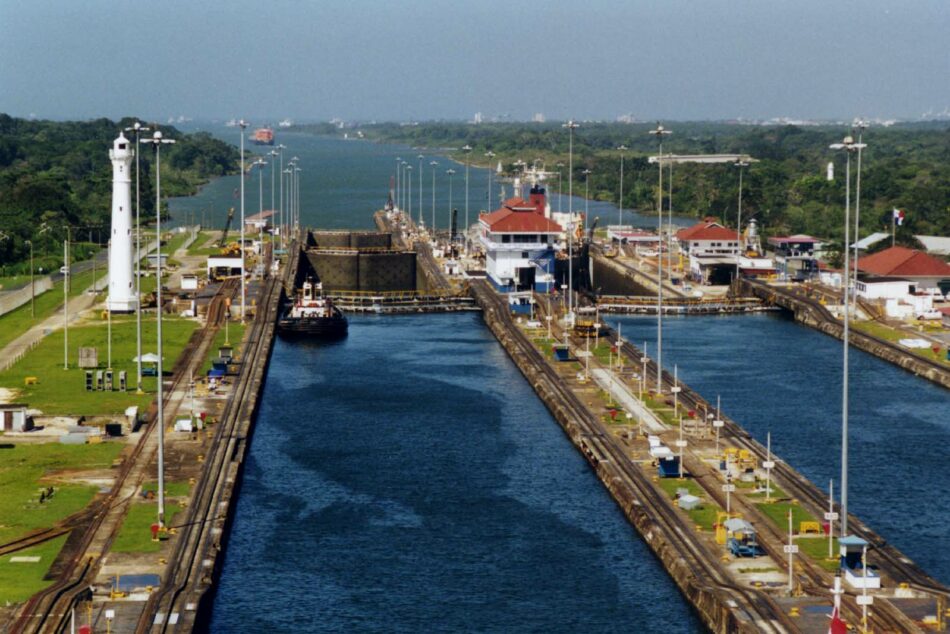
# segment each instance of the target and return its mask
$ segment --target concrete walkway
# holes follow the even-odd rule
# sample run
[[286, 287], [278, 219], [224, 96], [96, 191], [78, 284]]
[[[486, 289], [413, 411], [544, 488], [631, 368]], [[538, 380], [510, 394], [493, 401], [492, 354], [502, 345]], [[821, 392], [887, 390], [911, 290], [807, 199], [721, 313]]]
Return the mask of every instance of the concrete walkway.
[[623, 382], [616, 378], [613, 372], [600, 368], [591, 369], [590, 373], [597, 385], [609, 393], [626, 411], [636, 415], [638, 421], [642, 420], [645, 428], [650, 432], [656, 434], [668, 431], [668, 427], [661, 422], [630, 390]]

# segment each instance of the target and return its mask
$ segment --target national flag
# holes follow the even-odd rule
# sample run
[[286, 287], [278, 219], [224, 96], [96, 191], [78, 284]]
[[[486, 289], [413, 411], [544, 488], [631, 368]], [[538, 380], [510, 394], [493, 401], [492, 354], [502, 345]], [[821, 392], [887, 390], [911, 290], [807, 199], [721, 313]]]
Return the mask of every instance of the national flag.
[[894, 207], [893, 212], [893, 217], [894, 221], [898, 226], [902, 226], [905, 218], [905, 212], [902, 210]]
[[839, 618], [838, 606], [835, 606], [832, 613], [829, 627], [828, 634], [847, 634], [847, 626], [845, 622]]

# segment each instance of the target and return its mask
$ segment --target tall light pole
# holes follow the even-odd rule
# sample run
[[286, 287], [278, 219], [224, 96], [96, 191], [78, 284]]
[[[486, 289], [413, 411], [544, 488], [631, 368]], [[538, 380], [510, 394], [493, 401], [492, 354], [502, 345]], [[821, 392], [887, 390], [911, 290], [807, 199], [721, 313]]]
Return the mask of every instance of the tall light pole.
[[435, 240], [436, 220], [436, 197], [435, 180], [436, 168], [439, 163], [433, 159], [430, 163], [432, 178], [432, 223], [431, 227], [432, 231], [433, 241]]
[[300, 181], [299, 173], [304, 170], [298, 166], [294, 166], [294, 170], [295, 176], [294, 180], [295, 196], [296, 197], [295, 204], [295, 225], [294, 227], [295, 233], [299, 233], [301, 224], [301, 204]]
[[[452, 185], [453, 175], [457, 172], [452, 168], [446, 170], [446, 173], [449, 177], [449, 186], [448, 225], [450, 229], [450, 234], [451, 234], [452, 224], [452, 206], [453, 200], [452, 191], [453, 193]], [[450, 242], [455, 240], [456, 236], [454, 235], [450, 235]]]
[[[268, 163], [259, 157], [252, 165], [252, 167], [258, 167], [259, 177], [259, 215], [261, 223], [266, 222], [263, 216], [263, 168]], [[262, 229], [261, 234], [261, 262], [263, 262], [263, 251], [264, 247], [263, 242], [264, 233]]]
[[[246, 315], [246, 292], [245, 269], [245, 173], [244, 143], [245, 141], [245, 130], [249, 124], [245, 120], [241, 119], [238, 123], [240, 131], [240, 242], [241, 270], [241, 318], [244, 322]], [[160, 247], [159, 249], [159, 260], [160, 258]]]
[[285, 230], [284, 221], [284, 181], [283, 150], [287, 147], [280, 143], [277, 147], [279, 155], [279, 170], [280, 174], [279, 193], [279, 205], [280, 247], [283, 251], [284, 245], [284, 234]]
[[672, 211], [673, 204], [672, 199], [673, 167], [672, 159], [669, 163], [668, 194], [668, 220], [667, 229], [669, 233], [669, 243], [667, 251], [667, 271], [670, 282], [672, 285], [672, 240], [673, 234]]
[[31, 297], [31, 318], [35, 318], [35, 295], [34, 272], [34, 249], [32, 240], [27, 240], [26, 242], [30, 247], [30, 275]]
[[741, 224], [743, 189], [743, 169], [749, 166], [749, 162], [740, 159], [733, 165], [739, 168], [739, 187], [738, 196], [737, 219], [737, 229], [738, 247], [736, 257], [736, 269], [735, 274], [736, 292], [737, 294], [739, 289], [740, 269], [740, 262], [743, 249], [742, 229]]
[[568, 270], [568, 312], [567, 319], [570, 324], [574, 324], [573, 299], [573, 226], [574, 222], [573, 209], [573, 141], [574, 130], [580, 126], [572, 120], [570, 120], [562, 126], [569, 130], [569, 218], [568, 243], [569, 247]]
[[858, 245], [860, 238], [859, 230], [860, 224], [860, 202], [862, 159], [862, 149], [867, 146], [863, 142], [863, 132], [868, 126], [868, 122], [859, 119], [854, 122], [853, 126], [858, 130], [857, 155], [856, 191], [855, 200], [855, 219], [854, 242], [854, 260], [853, 281], [855, 289], [857, 288], [859, 250]]
[[657, 393], [662, 394], [662, 301], [663, 297], [662, 284], [662, 232], [663, 210], [662, 200], [663, 196], [663, 166], [662, 162], [663, 152], [662, 142], [665, 135], [671, 134], [671, 131], [666, 129], [658, 122], [657, 127], [649, 132], [657, 137], [659, 145], [658, 155], [659, 181], [657, 197], [658, 227], [659, 249], [657, 255], [657, 344], [656, 367]]
[[401, 165], [402, 161], [401, 157], [397, 156], [395, 160], [396, 162], [396, 203], [397, 209], [402, 209], [401, 188]]
[[585, 177], [585, 211], [584, 226], [585, 236], [587, 229], [588, 225], [589, 209], [589, 181], [592, 171], [588, 168], [582, 172]]
[[[279, 152], [275, 149], [268, 153], [271, 157], [271, 205], [270, 209], [272, 219], [276, 213], [275, 200], [276, 195], [275, 186], [275, 175], [277, 164], [277, 157], [279, 156]], [[272, 233], [272, 244], [273, 242], [273, 231]], [[275, 225], [277, 219], [275, 217]]]
[[562, 198], [562, 192], [561, 188], [562, 178], [562, 171], [564, 166], [562, 162], [559, 162], [555, 165], [558, 169], [558, 205], [557, 210], [559, 214], [562, 212], [561, 202]]
[[68, 369], [68, 326], [69, 322], [68, 309], [68, 303], [69, 297], [68, 293], [70, 284], [70, 261], [69, 253], [70, 229], [68, 225], [66, 227], [66, 238], [64, 242], [64, 266], [65, 274], [63, 287], [64, 293], [64, 369]]
[[141, 132], [150, 132], [150, 128], [144, 126], [138, 120], [130, 127], [126, 127], [125, 131], [135, 132], [136, 180], [136, 209], [135, 213], [136, 255], [136, 343], [137, 357], [136, 361], [137, 375], [137, 394], [143, 394], [142, 379], [142, 331], [141, 308], [141, 274], [140, 265], [142, 257], [141, 250], [140, 205], [140, 158], [139, 145]]
[[622, 226], [623, 200], [623, 190], [624, 168], [625, 152], [629, 149], [624, 145], [622, 144], [617, 148], [620, 152], [620, 174], [619, 189], [618, 214], [618, 226]]
[[491, 164], [493, 159], [496, 155], [494, 152], [490, 150], [484, 154], [488, 159], [488, 171], [487, 169], [488, 186], [487, 193], [488, 199], [486, 212], [493, 212], [493, 204], [491, 192], [492, 192], [492, 173], [493, 169]]
[[423, 211], [423, 186], [422, 182], [423, 174], [423, 162], [424, 156], [420, 153], [417, 157], [419, 161], [418, 184], [418, 201], [420, 224], [422, 223]]
[[[407, 192], [407, 213], [409, 218], [411, 219], [411, 213], [412, 191], [411, 193], [412, 185], [412, 173], [413, 166], [406, 164], [407, 185], [408, 183]], [[423, 224], [423, 221], [420, 208], [419, 222], [420, 228]]]
[[465, 230], [463, 231], [465, 255], [468, 255], [469, 251], [468, 229], [470, 225], [469, 208], [469, 172], [470, 154], [473, 148], [467, 144], [461, 148], [465, 154]]
[[403, 197], [401, 208], [407, 213], [407, 217], [411, 222], [412, 216], [409, 207], [409, 198], [407, 195], [407, 189], [408, 173], [406, 169], [408, 165], [407, 161], [403, 160], [400, 165], [402, 184], [402, 199]]
[[[161, 233], [161, 215], [160, 150], [162, 145], [176, 143], [171, 139], [165, 139], [160, 131], [156, 130], [153, 134], [151, 139], [141, 139], [140, 143], [151, 143], [155, 145], [156, 167], [156, 232], [159, 244], [156, 267], [157, 335], [157, 415], [156, 420], [158, 435], [158, 525], [164, 528], [164, 419], [162, 321], [162, 269], [160, 239]], [[243, 159], [242, 161], [242, 186], [243, 184]], [[242, 234], [243, 232], [243, 214], [242, 216]], [[243, 271], [243, 256], [242, 258], [242, 273]], [[247, 125], [242, 121], [242, 126]]]
[[849, 367], [849, 340], [850, 314], [849, 310], [850, 266], [849, 246], [850, 242], [850, 169], [851, 155], [859, 149], [858, 145], [849, 134], [841, 143], [830, 144], [830, 149], [846, 151], [846, 186], [844, 240], [843, 251], [844, 255], [843, 298], [843, 362], [842, 395], [841, 490], [841, 512], [840, 516], [841, 536], [845, 537], [848, 533], [848, 461]]
[[283, 182], [286, 178], [287, 184], [287, 198], [286, 202], [287, 210], [287, 218], [285, 219], [287, 224], [286, 228], [289, 233], [290, 229], [290, 217], [292, 205], [291, 198], [291, 180], [293, 172], [291, 164], [288, 161], [288, 166], [282, 172], [282, 185], [283, 187]]

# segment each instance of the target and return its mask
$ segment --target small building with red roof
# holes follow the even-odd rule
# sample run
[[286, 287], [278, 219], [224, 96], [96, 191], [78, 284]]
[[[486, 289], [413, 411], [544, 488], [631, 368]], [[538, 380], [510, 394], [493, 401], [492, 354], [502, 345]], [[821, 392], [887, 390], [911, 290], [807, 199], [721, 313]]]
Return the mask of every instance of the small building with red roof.
[[871, 276], [886, 277], [898, 277], [914, 282], [918, 288], [937, 288], [941, 281], [950, 281], [950, 264], [939, 258], [918, 250], [912, 249], [902, 246], [894, 246], [879, 252], [858, 259], [857, 266], [859, 271]]
[[689, 260], [689, 275], [693, 280], [706, 284], [728, 284], [734, 275], [739, 251], [739, 236], [737, 231], [725, 227], [709, 217], [700, 223], [681, 229], [675, 234], [682, 255]]
[[479, 218], [480, 240], [486, 252], [486, 276], [498, 290], [505, 292], [532, 290], [546, 292], [554, 288], [554, 266], [555, 256], [554, 245], [562, 230], [560, 225], [545, 216], [546, 198], [544, 188], [537, 185], [531, 188], [528, 200], [518, 197], [507, 199], [500, 208], [490, 213], [481, 214]]

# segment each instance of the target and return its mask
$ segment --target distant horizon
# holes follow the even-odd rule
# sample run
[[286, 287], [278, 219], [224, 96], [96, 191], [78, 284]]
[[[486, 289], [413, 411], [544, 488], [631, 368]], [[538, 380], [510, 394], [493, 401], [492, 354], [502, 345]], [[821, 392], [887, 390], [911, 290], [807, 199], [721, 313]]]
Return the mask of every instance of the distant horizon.
[[641, 121], [766, 121], [776, 119], [839, 122], [854, 119], [916, 121], [950, 116], [950, 62], [945, 39], [950, 30], [950, 4], [943, 0], [801, 0], [763, 3], [758, 0], [664, 0], [591, 0], [582, 7], [564, 0], [493, 0], [447, 4], [426, 0], [380, 3], [361, 0], [347, 3], [235, 0], [168, 0], [150, 7], [106, 0], [33, 0], [29, 2], [0, 2], [0, 110], [26, 117], [78, 120], [131, 113], [161, 121], [182, 116], [204, 120], [248, 119], [324, 121], [339, 117], [355, 121], [464, 121], [482, 115], [529, 121], [536, 112], [550, 120], [611, 121], [627, 114]]

